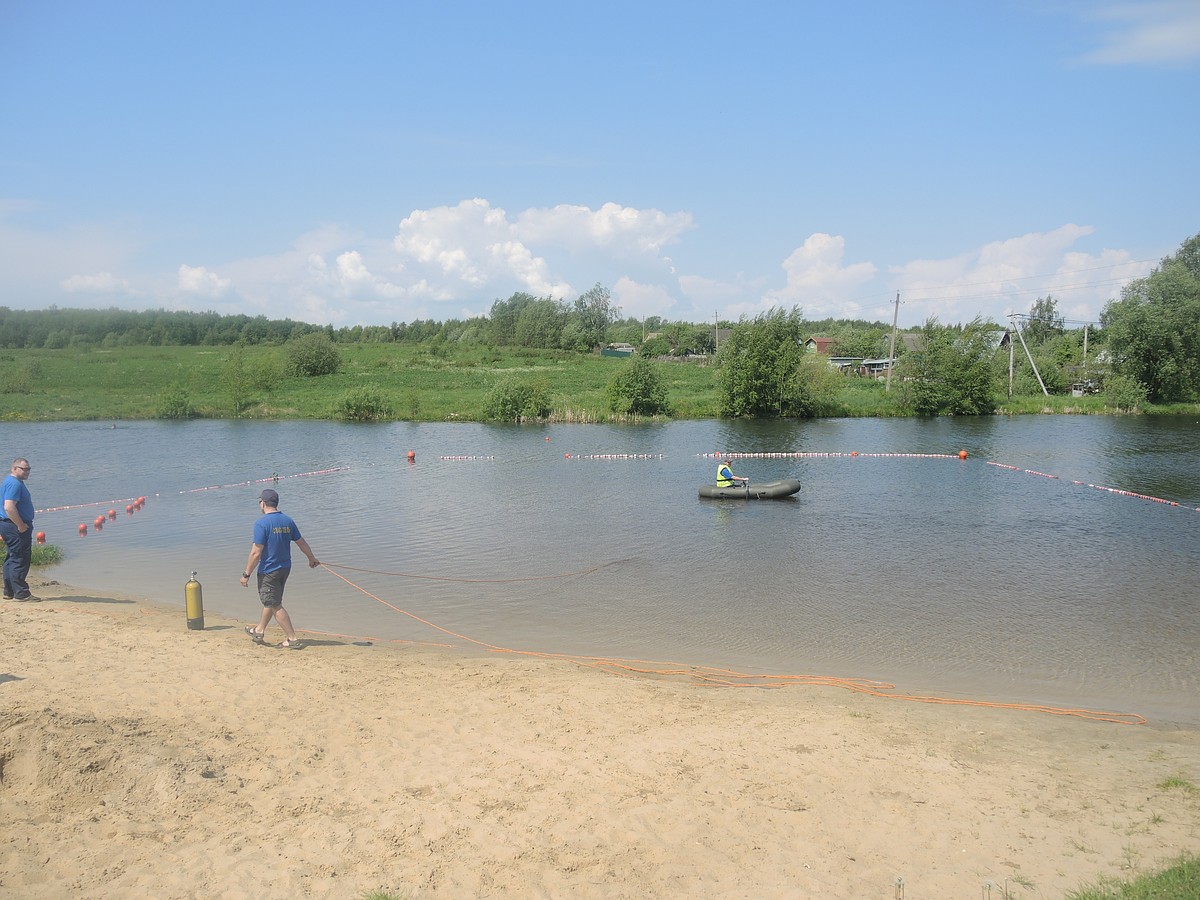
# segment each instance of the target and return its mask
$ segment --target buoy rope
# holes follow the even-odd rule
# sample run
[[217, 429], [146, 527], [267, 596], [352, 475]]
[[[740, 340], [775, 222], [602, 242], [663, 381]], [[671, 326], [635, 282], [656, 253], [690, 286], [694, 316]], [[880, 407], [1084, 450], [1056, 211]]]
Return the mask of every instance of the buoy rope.
[[286, 475], [276, 475], [239, 482], [201, 487], [178, 491], [181, 494], [196, 493], [229, 488], [242, 487], [257, 484], [270, 483], [287, 479], [328, 475], [349, 470], [349, 466], [339, 466], [325, 469]]
[[[274, 482], [286, 479], [327, 475], [348, 470], [347, 465], [320, 470], [284, 475], [274, 475], [262, 478], [227, 484], [210, 486], [181, 490], [178, 494], [198, 493], [226, 488], [241, 487], [257, 484]], [[43, 514], [99, 506], [131, 503], [144, 499], [144, 497], [130, 497], [130, 498], [96, 501], [36, 509], [35, 513]]]
[[385, 576], [444, 582], [472, 584], [505, 584], [571, 578], [586, 575], [628, 560], [616, 560], [578, 571], [512, 578], [498, 579], [472, 579], [403, 572], [396, 572], [334, 564], [322, 564], [325, 567]]
[[91, 507], [133, 503], [141, 499], [141, 497], [131, 497], [131, 498], [97, 501], [85, 503], [44, 508], [35, 510], [35, 513], [41, 514], [80, 509]]
[[[1173, 507], [1183, 507], [1180, 502], [1133, 491], [1104, 486], [1077, 480], [1070, 480], [1071, 485], [1084, 486], [1119, 496], [1135, 498]], [[1061, 480], [1060, 476], [992, 461], [988, 461], [987, 465], [1009, 471], [1054, 480]], [[1200, 506], [1194, 510], [1200, 513]]]
[[1036, 712], [1125, 725], [1147, 724], [1145, 717], [1134, 713], [1117, 713], [1079, 708], [1056, 707], [1038, 704], [1024, 704], [894, 693], [896, 685], [870, 679], [814, 675], [778, 675], [743, 673], [730, 669], [665, 662], [514, 649], [474, 638], [448, 629], [391, 603], [334, 570], [361, 571], [352, 567], [322, 563], [321, 567], [354, 589], [390, 609], [439, 632], [493, 652], [569, 662], [609, 673], [632, 678], [685, 679], [696, 686], [778, 688], [798, 685], [835, 687], [884, 699], [925, 703]]

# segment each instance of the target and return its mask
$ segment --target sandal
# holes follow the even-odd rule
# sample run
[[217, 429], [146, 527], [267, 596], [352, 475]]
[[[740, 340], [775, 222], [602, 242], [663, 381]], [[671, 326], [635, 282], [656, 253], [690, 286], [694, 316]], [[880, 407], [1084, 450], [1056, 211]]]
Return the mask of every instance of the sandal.
[[255, 643], [263, 643], [265, 638], [265, 633], [256, 631], [253, 626], [245, 626], [244, 629], [247, 635], [251, 636]]
[[301, 639], [298, 637], [291, 639], [286, 639], [281, 643], [275, 646], [280, 649], [300, 649]]

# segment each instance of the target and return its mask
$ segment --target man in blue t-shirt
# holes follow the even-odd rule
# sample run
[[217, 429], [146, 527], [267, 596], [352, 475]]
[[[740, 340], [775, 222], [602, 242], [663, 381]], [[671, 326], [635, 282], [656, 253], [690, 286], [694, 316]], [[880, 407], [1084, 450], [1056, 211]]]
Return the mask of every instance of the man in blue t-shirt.
[[274, 489], [264, 489], [258, 501], [263, 514], [254, 525], [253, 542], [246, 566], [240, 580], [243, 587], [247, 586], [252, 573], [257, 566], [257, 584], [263, 610], [258, 627], [246, 626], [245, 630], [256, 643], [263, 643], [266, 629], [273, 617], [283, 629], [287, 638], [278, 647], [286, 649], [296, 649], [300, 644], [289, 615], [282, 605], [285, 584], [291, 571], [291, 546], [293, 542], [308, 557], [310, 569], [321, 565], [292, 518], [278, 510], [279, 496]]
[[27, 576], [31, 564], [34, 511], [31, 495], [25, 483], [32, 469], [26, 458], [18, 458], [13, 461], [10, 475], [6, 477], [0, 490], [2, 505], [0, 512], [0, 534], [5, 542], [7, 555], [3, 565], [3, 598], [19, 601], [37, 601], [41, 598], [32, 595], [27, 582]]

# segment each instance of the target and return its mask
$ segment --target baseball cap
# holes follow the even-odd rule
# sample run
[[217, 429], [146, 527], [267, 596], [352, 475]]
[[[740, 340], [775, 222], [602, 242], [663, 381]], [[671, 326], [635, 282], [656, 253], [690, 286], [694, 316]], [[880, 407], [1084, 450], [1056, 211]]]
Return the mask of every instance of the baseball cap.
[[266, 489], [261, 492], [259, 499], [271, 506], [277, 506], [279, 502], [279, 495], [274, 489]]

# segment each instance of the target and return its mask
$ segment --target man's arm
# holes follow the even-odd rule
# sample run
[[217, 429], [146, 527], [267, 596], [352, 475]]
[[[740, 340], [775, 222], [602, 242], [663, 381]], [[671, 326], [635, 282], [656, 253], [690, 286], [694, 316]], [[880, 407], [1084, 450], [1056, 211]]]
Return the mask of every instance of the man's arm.
[[263, 549], [263, 545], [253, 544], [249, 553], [247, 563], [240, 580], [243, 582], [248, 583], [249, 578], [253, 573], [259, 562]]
[[12, 499], [5, 499], [4, 504], [4, 509], [6, 517], [16, 524], [19, 532], [23, 532], [27, 530], [29, 526], [21, 517], [18, 511], [16, 501]]
[[320, 562], [315, 556], [308, 543], [304, 538], [300, 538], [295, 542], [297, 547], [305, 554], [308, 559], [310, 568], [314, 568], [319, 566]]

